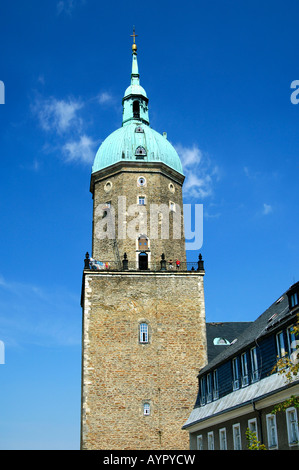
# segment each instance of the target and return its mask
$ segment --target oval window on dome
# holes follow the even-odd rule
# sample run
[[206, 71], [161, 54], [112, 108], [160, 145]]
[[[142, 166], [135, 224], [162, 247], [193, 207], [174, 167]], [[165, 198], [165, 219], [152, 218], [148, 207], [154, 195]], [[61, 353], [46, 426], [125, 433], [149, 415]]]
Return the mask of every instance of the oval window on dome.
[[136, 159], [137, 158], [144, 158], [147, 154], [145, 148], [141, 146], [138, 146], [135, 152]]

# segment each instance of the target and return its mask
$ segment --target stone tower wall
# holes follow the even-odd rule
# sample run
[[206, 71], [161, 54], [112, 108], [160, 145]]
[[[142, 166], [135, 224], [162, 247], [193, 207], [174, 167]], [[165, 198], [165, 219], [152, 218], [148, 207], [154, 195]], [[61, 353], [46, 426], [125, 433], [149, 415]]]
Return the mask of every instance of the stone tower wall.
[[[114, 273], [85, 271], [83, 282], [83, 347], [82, 370], [82, 449], [157, 449], [188, 450], [188, 433], [181, 428], [192, 410], [197, 393], [197, 376], [199, 369], [207, 363], [206, 346], [203, 274], [195, 273], [166, 273], [144, 272], [136, 273], [124, 272]], [[149, 343], [143, 344], [139, 341], [139, 322], [147, 322], [149, 326]], [[151, 412], [149, 416], [143, 416], [143, 402], [150, 403]]]
[[[136, 262], [138, 255], [137, 232], [147, 235], [149, 239], [149, 259], [152, 264], [151, 267], [160, 266], [161, 256], [163, 252], [167, 260], [174, 260], [179, 259], [183, 264], [186, 260], [185, 249], [183, 208], [182, 195], [182, 186], [183, 178], [165, 171], [162, 166], [129, 166], [123, 165], [120, 170], [101, 173], [94, 178], [92, 189], [94, 200], [93, 240], [93, 258], [103, 261], [117, 261], [117, 250], [121, 260], [126, 252], [130, 266]], [[108, 224], [111, 228], [114, 219], [115, 238], [105, 236]], [[139, 218], [140, 224], [137, 223], [138, 213], [132, 212], [134, 204], [138, 210], [143, 211], [147, 215]], [[107, 202], [111, 203], [111, 208], [104, 219], [102, 210], [103, 206]], [[146, 204], [141, 207], [137, 205], [139, 196], [144, 196]], [[143, 186], [138, 186], [138, 177], [144, 177], [147, 183]], [[156, 208], [153, 204], [162, 208], [162, 212], [151, 211]], [[175, 213], [170, 208], [170, 203], [174, 203]], [[168, 222], [169, 220], [169, 232], [167, 233]]]

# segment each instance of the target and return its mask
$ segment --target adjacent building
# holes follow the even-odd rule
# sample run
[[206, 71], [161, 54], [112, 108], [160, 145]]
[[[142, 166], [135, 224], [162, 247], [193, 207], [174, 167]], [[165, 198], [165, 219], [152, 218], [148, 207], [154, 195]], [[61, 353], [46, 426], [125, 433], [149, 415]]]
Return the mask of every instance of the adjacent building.
[[[289, 382], [285, 375], [272, 371], [278, 359], [287, 356], [294, 362], [297, 361], [297, 341], [292, 327], [297, 323], [299, 310], [299, 282], [297, 282], [274, 302], [268, 309], [232, 341], [226, 339], [225, 324], [222, 325], [223, 333], [221, 338], [219, 334], [221, 324], [216, 324], [217, 337], [212, 347], [213, 357], [198, 375], [198, 393], [195, 406], [183, 428], [190, 433], [190, 449], [211, 450], [243, 450], [248, 448], [246, 433], [247, 428], [256, 433], [257, 439], [268, 449], [299, 450], [298, 421], [297, 408], [291, 405], [284, 412], [272, 413], [275, 406], [294, 396], [299, 396], [299, 379], [295, 376]], [[215, 353], [215, 347], [223, 348], [219, 354]]]

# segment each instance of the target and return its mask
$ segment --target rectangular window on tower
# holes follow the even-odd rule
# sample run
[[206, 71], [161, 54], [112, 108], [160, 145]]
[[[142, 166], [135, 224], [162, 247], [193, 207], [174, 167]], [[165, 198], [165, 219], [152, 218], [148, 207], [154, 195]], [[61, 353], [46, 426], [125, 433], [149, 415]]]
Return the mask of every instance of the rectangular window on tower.
[[139, 340], [140, 338], [140, 343], [148, 343], [148, 327], [147, 323], [141, 323], [140, 326], [140, 333]]
[[146, 203], [146, 197], [144, 196], [138, 196], [138, 205], [145, 205]]

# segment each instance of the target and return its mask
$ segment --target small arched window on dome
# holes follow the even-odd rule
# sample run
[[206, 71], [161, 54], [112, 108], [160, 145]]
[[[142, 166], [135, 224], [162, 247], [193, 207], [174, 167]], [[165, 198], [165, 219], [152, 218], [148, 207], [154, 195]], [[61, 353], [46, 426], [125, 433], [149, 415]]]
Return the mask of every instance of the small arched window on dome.
[[136, 101], [136, 99], [133, 103], [133, 117], [139, 119], [140, 119], [140, 106], [139, 101]]
[[137, 126], [135, 130], [136, 133], [144, 133], [144, 131], [142, 127], [141, 126]]
[[139, 146], [136, 148], [135, 155], [137, 159], [143, 159], [144, 159], [144, 158], [147, 154], [145, 148], [143, 146]]

